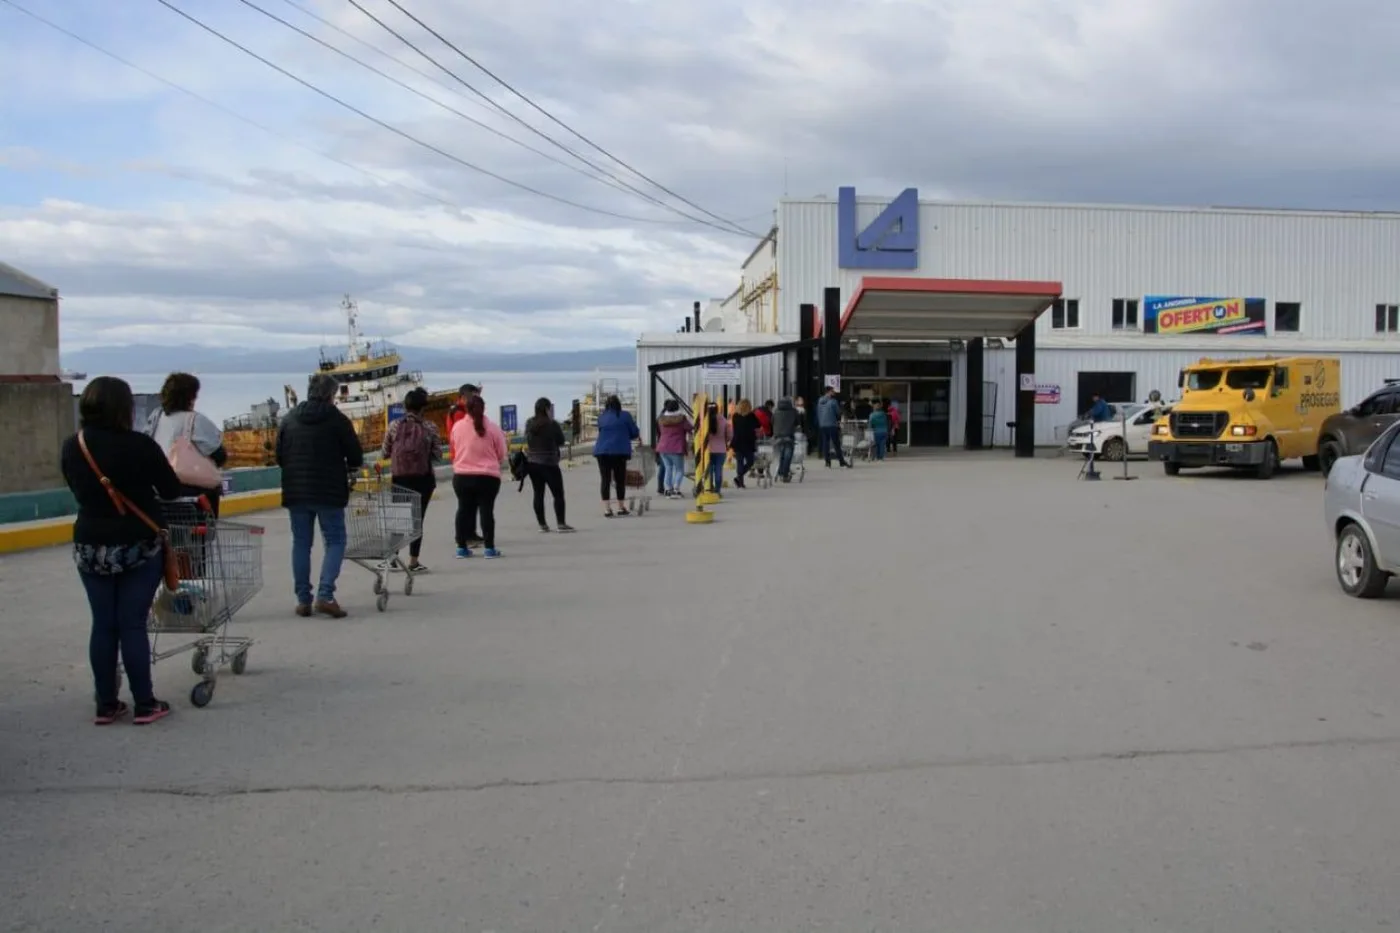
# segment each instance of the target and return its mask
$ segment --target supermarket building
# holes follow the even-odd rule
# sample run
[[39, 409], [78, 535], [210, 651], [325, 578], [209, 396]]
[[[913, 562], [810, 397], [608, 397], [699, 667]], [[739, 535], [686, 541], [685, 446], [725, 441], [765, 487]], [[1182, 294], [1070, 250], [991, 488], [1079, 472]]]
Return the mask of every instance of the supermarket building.
[[[902, 441], [912, 446], [1009, 446], [1018, 404], [1036, 445], [1050, 445], [1097, 392], [1111, 401], [1142, 401], [1154, 390], [1175, 399], [1179, 369], [1203, 357], [1324, 354], [1341, 358], [1343, 405], [1355, 404], [1389, 378], [1400, 377], [1400, 213], [922, 201], [912, 188], [893, 198], [866, 198], [845, 187], [836, 197], [780, 201], [774, 226], [745, 260], [735, 290], [700, 307], [681, 333], [644, 334], [637, 343], [641, 414], [645, 424], [652, 418], [651, 370], [661, 364], [666, 390], [687, 399], [702, 388], [760, 401], [788, 394], [813, 394], [821, 384], [804, 364], [812, 349], [760, 352], [820, 334], [828, 289], [839, 289], [841, 395], [896, 398], [905, 412]], [[681, 366], [682, 361], [748, 350], [758, 353], [729, 366]], [[802, 332], [802, 305], [815, 305], [815, 335]]]

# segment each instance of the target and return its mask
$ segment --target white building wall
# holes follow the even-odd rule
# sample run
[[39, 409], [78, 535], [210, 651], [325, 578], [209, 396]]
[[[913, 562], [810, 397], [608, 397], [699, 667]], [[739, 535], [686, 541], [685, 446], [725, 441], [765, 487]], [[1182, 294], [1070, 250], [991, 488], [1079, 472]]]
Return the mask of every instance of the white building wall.
[[[1078, 375], [1082, 372], [1136, 372], [1136, 398], [1126, 401], [1145, 401], [1152, 389], [1158, 390], [1166, 401], [1178, 398], [1177, 380], [1180, 369], [1199, 360], [1205, 353], [1174, 350], [1078, 350], [1050, 349], [1038, 351], [1036, 381], [1042, 385], [1059, 385], [1062, 399], [1058, 405], [1036, 405], [1036, 444], [1049, 446], [1057, 442], [1054, 428], [1066, 425], [1077, 418]], [[1400, 355], [1368, 353], [1335, 354], [1341, 360], [1342, 406], [1352, 406], [1382, 386], [1386, 378], [1400, 378]], [[998, 383], [995, 444], [1005, 446], [1011, 442], [1006, 422], [1014, 420], [1014, 393], [1017, 389], [1014, 350], [988, 350], [985, 357], [984, 380]], [[965, 374], [966, 354], [956, 354], [954, 360], [950, 430], [952, 446], [961, 446], [966, 412]], [[1241, 357], [1253, 354], [1225, 353], [1211, 356]]]
[[[844, 306], [864, 276], [913, 276], [943, 278], [1046, 280], [1062, 282], [1065, 297], [1080, 300], [1080, 330], [1052, 330], [1048, 313], [1039, 321], [1038, 342], [1041, 347], [1089, 345], [1105, 337], [1144, 350], [1183, 338], [1112, 330], [1112, 299], [1159, 295], [1262, 298], [1268, 301], [1270, 332], [1275, 301], [1301, 302], [1301, 332], [1279, 336], [1276, 344], [1362, 341], [1400, 348], [1400, 334], [1378, 338], [1374, 331], [1375, 304], [1400, 304], [1400, 214], [928, 202], [920, 205], [920, 267], [907, 273], [838, 269], [837, 201], [829, 199], [780, 202], [778, 258], [780, 331], [796, 333], [800, 303], [822, 304], [824, 287], [840, 286]], [[885, 198], [860, 198], [856, 221], [862, 230], [889, 203]], [[1271, 338], [1252, 337], [1253, 346], [1278, 352]]]
[[[644, 438], [650, 438], [650, 426], [655, 417], [651, 410], [649, 365], [786, 342], [786, 338], [771, 334], [725, 333], [682, 334], [643, 334], [637, 344], [638, 414]], [[756, 405], [782, 396], [782, 353], [741, 360], [741, 379], [736, 390]], [[703, 389], [703, 371], [699, 365], [662, 373], [661, 377], [689, 404], [692, 396]], [[658, 385], [657, 403], [659, 407], [670, 394]], [[790, 378], [795, 378], [795, 362], [789, 362]], [[737, 399], [735, 386], [730, 386], [730, 398]], [[710, 389], [716, 396], [720, 391]]]

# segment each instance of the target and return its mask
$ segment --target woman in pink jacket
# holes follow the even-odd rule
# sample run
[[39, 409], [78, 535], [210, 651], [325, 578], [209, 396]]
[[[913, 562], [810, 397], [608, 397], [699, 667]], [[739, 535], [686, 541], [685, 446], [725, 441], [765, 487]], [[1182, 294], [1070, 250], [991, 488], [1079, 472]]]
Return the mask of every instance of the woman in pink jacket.
[[732, 427], [729, 421], [720, 415], [718, 406], [712, 402], [706, 406], [705, 417], [707, 421], [707, 449], [709, 453], [709, 476], [710, 488], [717, 494], [721, 494], [723, 483], [723, 472], [729, 446], [732, 441]]
[[664, 467], [663, 476], [664, 495], [669, 498], [682, 498], [681, 488], [684, 477], [684, 462], [688, 438], [693, 428], [689, 418], [681, 412], [676, 399], [668, 399], [664, 404], [662, 413], [658, 419], [659, 435], [656, 445], [656, 451], [660, 456]]
[[460, 559], [474, 556], [468, 546], [468, 535], [476, 523], [478, 514], [486, 559], [503, 556], [495, 545], [494, 505], [502, 484], [502, 465], [508, 455], [508, 447], [501, 429], [486, 417], [484, 403], [480, 396], [475, 396], [466, 403], [466, 417], [456, 422], [451, 429], [451, 440], [453, 471], [453, 489], [458, 501], [455, 526], [456, 538], [456, 557]]

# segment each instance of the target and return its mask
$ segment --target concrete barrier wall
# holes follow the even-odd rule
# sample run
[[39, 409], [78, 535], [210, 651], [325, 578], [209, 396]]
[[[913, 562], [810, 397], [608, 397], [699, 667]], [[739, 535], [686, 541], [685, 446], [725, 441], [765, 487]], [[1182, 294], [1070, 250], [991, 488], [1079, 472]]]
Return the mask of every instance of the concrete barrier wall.
[[58, 462], [62, 441], [74, 432], [71, 385], [60, 382], [0, 382], [0, 435], [5, 441], [0, 447], [0, 494], [51, 490], [64, 485]]
[[[66, 486], [61, 488], [45, 489], [34, 492], [0, 495], [0, 526], [9, 524], [72, 516], [76, 511], [76, 504]], [[235, 494], [280, 489], [280, 467], [259, 467], [226, 471], [225, 476], [228, 481], [228, 494]]]

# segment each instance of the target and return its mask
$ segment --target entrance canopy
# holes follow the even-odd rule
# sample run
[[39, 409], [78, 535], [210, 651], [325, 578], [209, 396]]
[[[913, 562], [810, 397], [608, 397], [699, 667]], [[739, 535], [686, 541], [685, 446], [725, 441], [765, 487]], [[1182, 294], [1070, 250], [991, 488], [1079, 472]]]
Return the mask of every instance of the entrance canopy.
[[[847, 304], [841, 319], [841, 334], [880, 340], [946, 340], [985, 337], [1012, 339], [1063, 295], [1061, 282], [939, 279], [895, 277], [865, 277]], [[817, 319], [818, 334], [822, 322]]]

